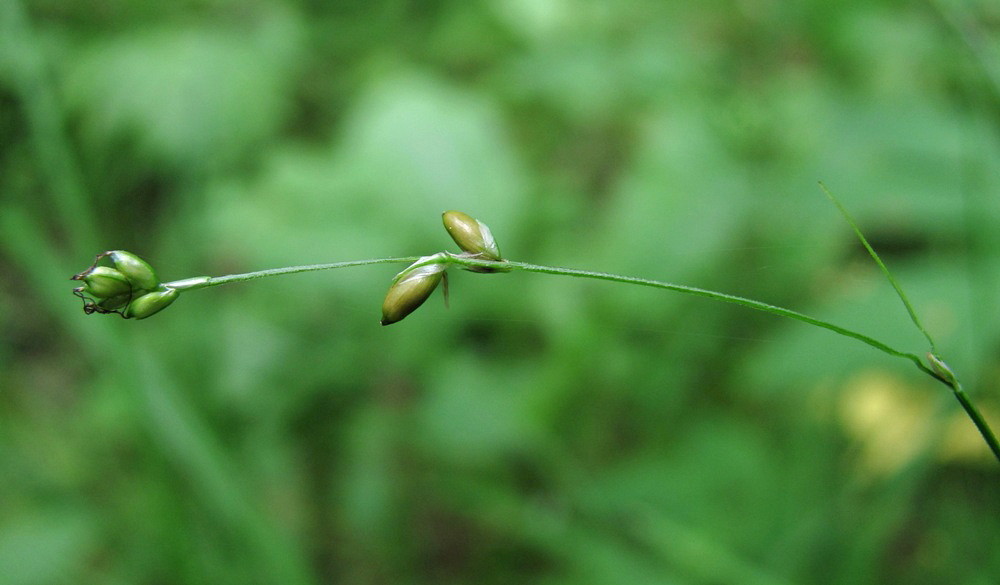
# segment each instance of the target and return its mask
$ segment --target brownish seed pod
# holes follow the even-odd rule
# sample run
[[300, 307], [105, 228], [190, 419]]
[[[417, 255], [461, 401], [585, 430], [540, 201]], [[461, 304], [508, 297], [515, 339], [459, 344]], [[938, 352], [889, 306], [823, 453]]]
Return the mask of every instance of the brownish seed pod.
[[[381, 325], [388, 325], [398, 322], [414, 311], [427, 299], [442, 280], [447, 265], [436, 263], [406, 269], [400, 273], [389, 289], [383, 303]], [[424, 257], [417, 261], [415, 265], [425, 261], [433, 257]]]
[[489, 228], [483, 223], [462, 212], [451, 210], [443, 213], [442, 217], [443, 223], [450, 236], [463, 251], [486, 260], [497, 261], [502, 260], [498, 246]]

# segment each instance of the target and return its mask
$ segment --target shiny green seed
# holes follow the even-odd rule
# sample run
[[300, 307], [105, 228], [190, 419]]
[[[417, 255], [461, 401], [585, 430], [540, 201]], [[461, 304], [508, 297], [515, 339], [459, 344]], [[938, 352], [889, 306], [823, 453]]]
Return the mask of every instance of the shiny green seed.
[[126, 318], [144, 319], [162, 310], [171, 304], [179, 295], [179, 291], [171, 288], [162, 288], [162, 289], [147, 293], [133, 300], [128, 306], [123, 313]]
[[135, 289], [154, 290], [158, 287], [160, 283], [154, 271], [149, 264], [134, 254], [126, 251], [118, 250], [107, 252], [118, 271], [122, 273], [132, 284]]
[[123, 273], [106, 266], [97, 266], [82, 274], [79, 279], [84, 283], [80, 292], [98, 299], [103, 299], [129, 293], [133, 288]]

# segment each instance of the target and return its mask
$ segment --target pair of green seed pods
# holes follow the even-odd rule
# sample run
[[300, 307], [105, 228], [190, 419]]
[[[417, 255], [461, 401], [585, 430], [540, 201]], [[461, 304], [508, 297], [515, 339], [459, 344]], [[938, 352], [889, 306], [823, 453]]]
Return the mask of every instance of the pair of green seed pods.
[[[389, 325], [400, 321], [419, 307], [443, 280], [447, 299], [447, 277], [445, 272], [448, 266], [447, 257], [449, 253], [442, 252], [429, 256], [422, 257], [395, 277], [383, 302], [381, 325]], [[497, 262], [503, 262], [498, 246], [488, 226], [466, 214], [458, 211], [446, 211], [442, 216], [444, 226], [452, 238], [463, 251], [466, 257]], [[493, 267], [481, 267], [467, 266], [466, 269], [477, 272], [490, 273], [503, 271]]]
[[[82, 282], [82, 286], [75, 288], [73, 292], [84, 301], [84, 309], [86, 313], [118, 313], [127, 318], [143, 319], [156, 313], [170, 305], [180, 295], [178, 290], [162, 285], [150, 265], [134, 254], [120, 250], [113, 250], [98, 255], [93, 266], [71, 278]], [[114, 267], [97, 265], [104, 258], [110, 259]]]

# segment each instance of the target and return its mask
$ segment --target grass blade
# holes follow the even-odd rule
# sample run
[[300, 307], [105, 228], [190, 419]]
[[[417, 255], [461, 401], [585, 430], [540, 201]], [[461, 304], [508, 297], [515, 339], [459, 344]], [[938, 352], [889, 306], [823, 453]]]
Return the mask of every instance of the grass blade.
[[820, 187], [826, 196], [837, 208], [841, 214], [851, 227], [865, 248], [892, 286], [905, 307], [912, 321], [928, 341], [932, 352], [937, 353], [935, 342], [920, 321], [911, 303], [899, 284], [861, 231], [857, 223], [841, 203], [821, 181]]

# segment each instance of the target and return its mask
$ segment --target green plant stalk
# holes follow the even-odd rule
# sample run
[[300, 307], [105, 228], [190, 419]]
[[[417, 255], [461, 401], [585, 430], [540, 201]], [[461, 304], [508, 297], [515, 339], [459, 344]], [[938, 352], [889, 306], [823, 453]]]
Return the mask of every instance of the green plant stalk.
[[952, 382], [939, 378], [940, 380], [951, 388], [955, 396], [967, 413], [987, 443], [996, 458], [1000, 461], [1000, 444], [997, 439], [988, 423], [974, 404], [965, 392], [961, 384], [956, 380]]
[[[521, 271], [592, 279], [657, 288], [733, 304], [783, 317], [794, 319], [857, 340], [891, 356], [908, 360], [922, 371], [949, 386], [995, 456], [1000, 462], [1000, 444], [988, 423], [970, 399], [949, 369], [935, 357], [929, 359], [935, 368], [928, 367], [918, 355], [896, 349], [869, 336], [793, 310], [738, 296], [699, 288], [643, 278], [593, 271], [555, 267], [512, 261], [490, 261], [463, 255], [446, 253], [431, 257], [419, 265], [443, 263], [469, 268], [488, 268], [498, 272]], [[295, 266], [215, 277], [198, 277], [165, 283], [167, 287], [192, 290], [239, 282], [246, 282], [266, 277], [326, 270], [338, 268], [395, 263], [414, 263], [421, 257], [395, 257], [376, 259]], [[907, 301], [904, 301], [916, 324], [915, 314]], [[884, 266], [870, 247], [866, 246], [883, 268]], [[892, 281], [898, 292], [900, 288]]]

